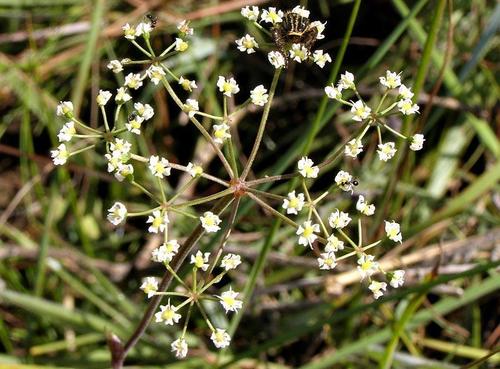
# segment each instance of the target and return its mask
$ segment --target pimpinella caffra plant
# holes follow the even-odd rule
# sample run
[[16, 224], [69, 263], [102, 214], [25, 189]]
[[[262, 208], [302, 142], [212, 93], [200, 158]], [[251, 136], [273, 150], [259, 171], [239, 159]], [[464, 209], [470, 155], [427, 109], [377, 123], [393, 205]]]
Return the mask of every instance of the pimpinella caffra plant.
[[[64, 101], [57, 106], [57, 115], [66, 119], [58, 136], [61, 143], [51, 154], [56, 165], [64, 165], [74, 154], [93, 149], [102, 150], [109, 172], [119, 181], [135, 187], [150, 200], [146, 204], [129, 203], [124, 199], [117, 199], [108, 211], [108, 220], [117, 227], [131, 218], [140, 218], [145, 233], [161, 234], [162, 244], [151, 253], [152, 261], [162, 264], [165, 270], [163, 277], [151, 276], [144, 279], [140, 287], [148, 299], [148, 306], [141, 321], [132, 335], [119, 351], [113, 355], [113, 368], [120, 368], [127, 354], [137, 343], [153, 319], [158, 324], [179, 327], [175, 338], [171, 343], [171, 351], [180, 359], [190, 354], [186, 334], [193, 313], [202, 316], [209, 331], [208, 336], [216, 349], [227, 347], [232, 341], [226, 327], [215, 324], [204, 303], [215, 301], [226, 314], [236, 314], [245, 307], [242, 303], [244, 298], [234, 283], [217, 288], [223, 280], [230, 280], [233, 272], [242, 262], [242, 256], [225, 252], [242, 200], [250, 201], [293, 228], [299, 251], [314, 253], [318, 263], [317, 273], [330, 273], [343, 259], [353, 259], [362, 283], [366, 283], [375, 298], [382, 296], [389, 285], [396, 289], [403, 284], [404, 270], [384, 271], [369, 251], [383, 242], [403, 242], [399, 224], [393, 220], [385, 220], [386, 239], [363, 241], [363, 224], [377, 211], [369, 194], [353, 194], [358, 182], [347, 170], [325, 171], [325, 167], [340, 158], [336, 153], [318, 163], [308, 156], [298, 157], [292, 173], [248, 180], [259, 151], [282, 70], [292, 63], [300, 63], [308, 59], [321, 67], [332, 60], [322, 49], [311, 51], [316, 42], [324, 38], [325, 23], [309, 21], [310, 12], [300, 6], [286, 12], [275, 8], [261, 9], [253, 6], [243, 8], [240, 13], [276, 42], [276, 50], [270, 51], [266, 57], [272, 65], [273, 78], [244, 92], [233, 75], [216, 76], [213, 88], [221, 102], [222, 114], [205, 111], [203, 102], [189, 95], [199, 86], [193, 77], [176, 75], [164, 62], [176, 54], [188, 52], [194, 32], [187, 21], [180, 22], [176, 39], [161, 52], [154, 51], [150, 41], [153, 27], [149, 21], [123, 25], [124, 37], [145, 56], [142, 60], [123, 59], [110, 61], [108, 67], [113, 73], [125, 73], [124, 84], [115, 91], [100, 90], [96, 100], [103, 120], [101, 128], [93, 128], [75, 116], [72, 102]], [[405, 137], [387, 123], [387, 116], [413, 114], [418, 112], [411, 90], [401, 83], [401, 75], [388, 71], [380, 80], [382, 93], [377, 106], [369, 106], [358, 93], [353, 73], [344, 72], [337, 84], [325, 87], [327, 96], [342, 103], [352, 114], [352, 124], [361, 125], [359, 133], [344, 143], [342, 153], [354, 159], [364, 151], [363, 144], [371, 127], [377, 131], [379, 142], [377, 153], [381, 161], [391, 160], [397, 150], [395, 142], [382, 142], [382, 131], [407, 140], [412, 150], [420, 150], [425, 139], [421, 134]], [[222, 177], [207, 173], [199, 163], [177, 163], [161, 148], [155, 148], [156, 155], [144, 156], [138, 154], [135, 137], [140, 136], [155, 114], [153, 106], [135, 98], [136, 91], [150, 83], [154, 87], [163, 89], [210, 145], [226, 174]], [[245, 162], [240, 162], [236, 153], [234, 116], [249, 104], [261, 106], [262, 110], [257, 136]], [[297, 178], [300, 186], [287, 193], [273, 193], [262, 190], [262, 185]], [[212, 182], [218, 190], [205, 196], [185, 200], [184, 195], [200, 181]], [[245, 35], [235, 41], [235, 48], [247, 55], [260, 49], [253, 36]], [[333, 199], [340, 196], [350, 196], [356, 212], [350, 213], [348, 207], [325, 210]], [[167, 184], [175, 171], [188, 173], [189, 180], [174, 192]], [[333, 184], [329, 189], [320, 193], [310, 192], [311, 185], [323, 175]], [[176, 222], [188, 218], [194, 226], [190, 234], [180, 234]], [[210, 238], [217, 241], [211, 250], [200, 250], [200, 241]], [[357, 229], [357, 240], [351, 238], [349, 230], [354, 224]], [[181, 265], [189, 266], [189, 274], [179, 273]], [[142, 67], [141, 71], [126, 72], [129, 66]], [[290, 21], [298, 22], [300, 29], [291, 28]], [[81, 140], [73, 151], [70, 146], [76, 139]], [[135, 176], [138, 171], [147, 175]], [[126, 116], [125, 109], [133, 112]]]

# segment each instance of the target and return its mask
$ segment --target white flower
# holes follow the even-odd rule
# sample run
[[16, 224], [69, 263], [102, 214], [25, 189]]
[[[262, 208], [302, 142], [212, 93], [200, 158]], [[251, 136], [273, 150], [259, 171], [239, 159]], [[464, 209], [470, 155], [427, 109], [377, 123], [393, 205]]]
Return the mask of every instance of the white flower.
[[110, 151], [114, 154], [121, 155], [119, 156], [124, 155], [129, 153], [131, 149], [131, 143], [123, 139], [116, 138], [115, 141], [110, 143]]
[[305, 9], [304, 7], [297, 5], [299, 6], [295, 6], [291, 11], [293, 13], [295, 13], [305, 18], [309, 18], [310, 14], [310, 11]]
[[57, 136], [59, 140], [59, 142], [69, 142], [76, 133], [76, 129], [74, 127], [74, 123], [75, 122], [71, 121], [64, 124]]
[[123, 104], [126, 102], [130, 101], [132, 98], [130, 94], [128, 94], [127, 90], [125, 87], [121, 87], [117, 89], [117, 92], [115, 96], [115, 102], [117, 102], [119, 104]]
[[359, 100], [352, 104], [351, 111], [354, 115], [352, 119], [356, 121], [362, 121], [367, 118], [368, 118], [371, 112], [371, 108], [370, 108], [360, 100]]
[[292, 44], [292, 48], [289, 50], [290, 56], [291, 59], [299, 63], [300, 63], [308, 58], [309, 54], [308, 50], [304, 45], [295, 43], [296, 44]]
[[338, 209], [335, 210], [335, 211], [331, 213], [328, 219], [329, 224], [332, 228], [336, 229], [340, 229], [344, 228], [350, 223], [351, 219], [348, 213], [343, 212]]
[[127, 177], [133, 174], [134, 170], [133, 166], [131, 164], [119, 163], [114, 174], [115, 178], [120, 182], [121, 182]]
[[127, 210], [125, 206], [125, 205], [120, 202], [115, 202], [108, 210], [108, 212], [107, 219], [115, 226], [121, 223], [127, 216]]
[[124, 30], [124, 35], [126, 39], [133, 40], [135, 39], [136, 35], [136, 29], [132, 27], [127, 23], [123, 26], [122, 27], [123, 32]]
[[213, 126], [214, 130], [214, 141], [221, 144], [227, 139], [231, 137], [231, 134], [228, 132], [230, 128], [226, 123], [222, 123], [222, 124]]
[[272, 51], [268, 53], [268, 59], [269, 61], [276, 69], [281, 68], [284, 66], [285, 66], [285, 59], [283, 55], [280, 52], [276, 51]]
[[142, 35], [144, 38], [148, 38], [151, 31], [152, 31], [152, 27], [150, 22], [142, 22], [138, 24], [135, 29], [135, 36], [138, 37]]
[[356, 209], [363, 214], [367, 216], [369, 216], [373, 215], [375, 211], [375, 207], [373, 204], [369, 204], [365, 201], [364, 196], [360, 195], [356, 204]]
[[402, 235], [400, 231], [400, 225], [394, 221], [391, 222], [385, 221], [385, 231], [387, 235], [387, 237], [395, 242], [402, 242]]
[[64, 165], [70, 155], [70, 154], [67, 149], [65, 144], [61, 144], [56, 148], [58, 149], [51, 150], [51, 156], [55, 165]]
[[251, 6], [247, 6], [241, 9], [241, 15], [246, 18], [252, 21], [257, 21], [259, 16], [259, 10], [258, 6], [254, 6], [250, 7]]
[[225, 269], [225, 271], [230, 271], [228, 270], [236, 269], [239, 264], [241, 264], [241, 259], [240, 255], [230, 253], [224, 256], [221, 262], [221, 267]]
[[239, 87], [234, 78], [230, 77], [232, 78], [227, 79], [223, 76], [219, 76], [218, 79], [217, 84], [217, 88], [218, 86], [220, 92], [223, 92], [223, 94], [229, 97], [230, 97], [234, 94], [238, 93], [240, 91]]
[[398, 91], [400, 97], [401, 95], [402, 99], [412, 99], [414, 95], [410, 88], [407, 87], [403, 84], [401, 84]]
[[288, 197], [283, 200], [282, 208], [286, 209], [286, 214], [293, 214], [297, 215], [302, 209], [304, 205], [305, 201], [305, 197], [303, 193], [299, 193], [297, 196], [294, 190], [293, 192], [288, 193]]
[[252, 90], [251, 91], [250, 96], [252, 103], [259, 106], [263, 106], [267, 103], [269, 95], [267, 93], [267, 89], [262, 85], [258, 85]]
[[346, 192], [353, 192], [353, 179], [352, 175], [345, 171], [341, 170], [337, 174], [335, 178], [335, 181], [339, 188]]
[[285, 14], [280, 10], [276, 11], [276, 7], [269, 7], [268, 10], [263, 10], [261, 16], [261, 21], [262, 21], [273, 24], [282, 22], [282, 18]]
[[388, 274], [390, 274], [391, 275], [390, 284], [393, 288], [397, 288], [403, 285], [404, 283], [404, 279], [405, 271], [403, 270], [396, 270], [393, 272]]
[[155, 295], [158, 289], [158, 280], [154, 277], [147, 277], [143, 279], [143, 282], [140, 288], [143, 292], [147, 294], [148, 298], [150, 298]]
[[129, 73], [125, 78], [125, 81], [124, 85], [132, 89], [138, 90], [136, 89], [140, 88], [143, 84], [142, 79], [140, 74]]
[[148, 120], [152, 118], [154, 114], [154, 111], [152, 107], [148, 104], [143, 104], [139, 102], [135, 103], [134, 102], [134, 107], [138, 115], [144, 119], [144, 120]]
[[115, 73], [119, 73], [119, 72], [123, 71], [123, 66], [119, 60], [112, 60], [107, 64], [107, 68], [111, 70]]
[[319, 171], [319, 167], [315, 166], [313, 161], [307, 157], [302, 157], [299, 161], [297, 165], [299, 170], [299, 173], [305, 178], [317, 178]]
[[354, 79], [354, 75], [351, 73], [347, 71], [343, 74], [341, 74], [341, 77], [338, 83], [338, 87], [342, 89], [354, 89], [355, 87]]
[[413, 104], [413, 101], [410, 99], [403, 99], [399, 101], [398, 100], [397, 106], [400, 112], [405, 115], [411, 115], [419, 112], [419, 107], [417, 104]]
[[362, 280], [367, 277], [371, 277], [377, 270], [379, 265], [378, 262], [374, 261], [374, 256], [372, 255], [363, 254], [358, 258], [357, 262], [358, 266], [357, 269], [360, 274]]
[[235, 312], [242, 308], [242, 301], [235, 298], [240, 294], [237, 292], [233, 291], [230, 286], [228, 291], [223, 292], [220, 296], [217, 296], [226, 313], [230, 311]]
[[390, 160], [394, 156], [396, 152], [395, 143], [393, 142], [388, 142], [384, 144], [379, 144], [378, 147], [377, 153], [379, 157], [379, 159], [386, 162], [386, 161]]
[[329, 86], [324, 87], [326, 88], [324, 89], [326, 94], [329, 98], [337, 100], [342, 99], [342, 89], [340, 88], [334, 87], [333, 84]]
[[156, 313], [155, 314], [155, 322], [159, 323], [164, 322], [166, 326], [167, 325], [174, 325], [174, 323], [178, 323], [181, 317], [181, 315], [175, 312], [177, 311], [176, 307], [171, 305], [169, 299], [167, 305], [161, 305], [160, 307], [160, 311]]
[[187, 99], [185, 105], [184, 103], [183, 109], [188, 115], [190, 118], [194, 117], [197, 112], [199, 112], [199, 104], [197, 100], [193, 99]]
[[175, 43], [175, 51], [183, 52], [187, 50], [189, 46], [189, 44], [181, 38], [176, 38]]
[[165, 263], [169, 263], [177, 253], [179, 249], [180, 245], [179, 245], [177, 240], [169, 240], [157, 248], [153, 250], [152, 255], [152, 260], [156, 262]]
[[146, 73], [149, 78], [150, 78], [152, 83], [156, 85], [161, 81], [162, 77], [166, 74], [164, 70], [160, 67], [155, 65], [151, 65], [147, 70]]
[[159, 156], [151, 156], [149, 160], [149, 162], [148, 166], [150, 170], [153, 175], [159, 178], [164, 178], [164, 176], [169, 176], [171, 173], [171, 169], [170, 164], [168, 160], [164, 158], [160, 158]]
[[171, 351], [176, 353], [175, 354], [176, 358], [181, 359], [187, 357], [188, 347], [186, 340], [182, 338], [179, 338], [171, 343]]
[[169, 222], [168, 214], [159, 210], [155, 210], [154, 212], [153, 210], [152, 216], [148, 216], [147, 223], [151, 223], [151, 224], [148, 229], [148, 232], [153, 233], [164, 232]]
[[422, 149], [425, 139], [423, 134], [416, 134], [412, 136], [410, 140], [411, 144], [410, 145], [410, 149], [414, 151], [418, 151]]
[[200, 166], [189, 162], [186, 168], [188, 172], [193, 178], [197, 176], [200, 176], [203, 172], [203, 168]]
[[219, 224], [221, 223], [221, 219], [215, 214], [209, 211], [207, 212], [206, 212], [199, 218], [202, 226], [208, 234], [209, 233], [214, 233], [220, 230]]
[[370, 283], [369, 288], [372, 292], [375, 299], [377, 299], [382, 296], [383, 296], [383, 291], [385, 291], [387, 286], [388, 285], [384, 282], [379, 282], [374, 280]]
[[57, 106], [56, 111], [56, 115], [59, 116], [64, 116], [70, 119], [74, 117], [74, 109], [73, 105], [71, 101], [61, 101]]
[[251, 54], [255, 52], [255, 48], [258, 48], [259, 46], [255, 39], [247, 33], [245, 36], [235, 41], [238, 46], [238, 50], [242, 52], [247, 52], [247, 54]]
[[322, 257], [317, 258], [318, 264], [320, 269], [327, 270], [331, 270], [335, 268], [337, 264], [335, 254], [332, 252], [327, 252], [325, 253], [321, 253], [320, 256]]
[[327, 243], [325, 246], [325, 251], [328, 252], [336, 252], [339, 250], [343, 250], [344, 248], [344, 242], [339, 240], [336, 236], [332, 234], [327, 239]]
[[138, 115], [133, 113], [128, 118], [126, 123], [125, 124], [126, 129], [131, 132], [140, 136], [141, 132], [140, 130], [144, 119]]
[[348, 156], [355, 158], [363, 151], [363, 146], [360, 140], [356, 139], [353, 139], [347, 143], [344, 150], [345, 155]]
[[189, 21], [185, 20], [182, 20], [177, 26], [177, 30], [178, 28], [179, 32], [187, 36], [191, 36], [195, 33], [194, 32], [193, 28], [190, 28], [189, 25]]
[[394, 72], [387, 70], [385, 76], [379, 77], [379, 80], [381, 84], [389, 89], [398, 88], [401, 84], [401, 79], [400, 75]]
[[103, 106], [106, 105], [109, 100], [112, 96], [112, 95], [109, 91], [105, 90], [99, 90], [99, 93], [96, 98], [96, 101], [99, 106]]
[[201, 269], [205, 272], [208, 268], [209, 264], [208, 265], [210, 254], [211, 253], [202, 253], [201, 251], [197, 251], [196, 255], [191, 255], [190, 263], [195, 265], [195, 267]]
[[319, 21], [313, 21], [315, 22], [311, 22], [310, 25], [311, 27], [315, 27], [317, 28], [317, 32], [316, 39], [321, 40], [319, 39], [324, 39], [325, 37], [323, 34], [324, 31], [326, 27], [326, 23], [328, 22], [322, 23]]
[[323, 68], [327, 62], [330, 63], [333, 61], [328, 53], [324, 53], [323, 50], [315, 50], [315, 52], [313, 54], [313, 61], [321, 68]]
[[192, 80], [186, 79], [181, 76], [179, 79], [178, 83], [182, 86], [182, 88], [186, 91], [192, 92], [193, 89], [197, 88], [197, 86], [196, 81]]
[[317, 235], [315, 233], [319, 232], [320, 228], [319, 224], [312, 224], [312, 221], [306, 221], [301, 225], [299, 226], [295, 234], [299, 236], [299, 240], [298, 242], [300, 245], [307, 246], [309, 245], [312, 249], [312, 243], [317, 239]]

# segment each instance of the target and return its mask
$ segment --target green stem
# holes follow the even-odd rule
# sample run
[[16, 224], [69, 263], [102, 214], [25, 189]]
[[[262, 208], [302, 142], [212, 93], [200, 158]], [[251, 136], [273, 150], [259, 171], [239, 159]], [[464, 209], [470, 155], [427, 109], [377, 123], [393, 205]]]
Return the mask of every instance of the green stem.
[[212, 201], [233, 193], [233, 189], [232, 188], [228, 188], [228, 189], [223, 190], [214, 194], [204, 197], [174, 205], [170, 207], [174, 209], [188, 206], [192, 206], [201, 204]]

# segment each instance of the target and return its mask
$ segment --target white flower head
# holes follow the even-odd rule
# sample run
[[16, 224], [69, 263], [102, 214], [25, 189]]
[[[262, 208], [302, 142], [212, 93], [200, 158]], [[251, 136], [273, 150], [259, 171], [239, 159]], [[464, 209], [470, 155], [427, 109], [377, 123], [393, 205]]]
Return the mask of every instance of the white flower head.
[[151, 172], [154, 176], [159, 178], [163, 178], [166, 176], [170, 176], [171, 172], [171, 168], [170, 164], [168, 160], [164, 158], [160, 158], [159, 156], [151, 156], [149, 160], [149, 162], [148, 166]]
[[303, 193], [299, 193], [297, 196], [295, 191], [288, 193], [288, 197], [283, 200], [282, 208], [285, 209], [287, 214], [293, 214], [297, 215], [302, 209], [304, 205], [305, 201], [305, 197]]
[[177, 28], [181, 34], [185, 35], [186, 36], [191, 36], [195, 33], [194, 32], [193, 28], [189, 27], [189, 21], [185, 20], [182, 20], [177, 26]]
[[150, 33], [152, 30], [152, 26], [150, 22], [141, 22], [136, 26], [135, 31], [135, 36], [138, 37], [142, 35], [145, 38], [149, 38], [150, 34]]
[[401, 99], [397, 104], [397, 106], [400, 112], [404, 115], [411, 115], [419, 112], [419, 107], [418, 105], [413, 103], [414, 102], [410, 99]]
[[125, 205], [120, 202], [115, 202], [108, 210], [108, 212], [107, 219], [115, 226], [123, 222], [124, 220], [127, 216], [127, 210], [125, 206]]
[[334, 253], [335, 252], [324, 252], [326, 253], [321, 253], [319, 258], [317, 258], [318, 264], [320, 269], [325, 270], [331, 270], [335, 268], [337, 264], [336, 261], [336, 257]]
[[181, 76], [179, 79], [178, 83], [180, 84], [185, 91], [192, 92], [193, 90], [193, 89], [197, 88], [197, 86], [196, 81], [187, 79]]
[[278, 51], [272, 51], [268, 53], [268, 59], [269, 61], [276, 69], [284, 67], [286, 63], [283, 54], [282, 54]]
[[221, 267], [225, 269], [225, 271], [230, 271], [228, 270], [236, 269], [241, 262], [241, 259], [240, 255], [230, 253], [224, 256], [221, 262]]
[[145, 120], [147, 120], [151, 119], [154, 115], [154, 111], [152, 107], [148, 104], [143, 104], [139, 102], [133, 104], [136, 111], [137, 114]]
[[309, 51], [304, 45], [296, 43], [294, 43], [289, 51], [291, 59], [299, 63], [306, 60], [309, 56]]
[[410, 149], [414, 151], [418, 151], [422, 149], [425, 139], [423, 134], [416, 134], [412, 136], [410, 140]]
[[369, 204], [365, 201], [364, 196], [360, 195], [356, 204], [356, 209], [361, 213], [367, 216], [369, 216], [373, 215], [375, 211], [375, 207], [373, 204]]
[[403, 285], [404, 283], [404, 279], [405, 271], [403, 270], [396, 270], [391, 273], [387, 273], [391, 276], [390, 283], [390, 284], [393, 288], [397, 288]]
[[136, 90], [142, 86], [143, 85], [142, 78], [140, 74], [129, 73], [125, 78], [125, 81], [124, 85], [131, 89], [135, 89]]
[[129, 153], [131, 149], [131, 143], [123, 139], [116, 138], [113, 142], [110, 143], [110, 147], [109, 148], [113, 155], [123, 156]]
[[312, 244], [317, 238], [316, 232], [317, 234], [320, 230], [319, 224], [312, 224], [311, 220], [305, 222], [297, 228], [296, 235], [300, 236], [299, 237], [298, 244], [305, 246], [310, 246], [312, 249]]
[[310, 11], [305, 9], [304, 7], [297, 5], [290, 11], [293, 13], [295, 13], [305, 18], [309, 18], [310, 14]]
[[126, 39], [133, 40], [136, 38], [136, 30], [133, 26], [132, 28], [129, 23], [127, 23], [123, 26], [122, 27], [123, 32], [124, 30], [124, 35]]
[[199, 112], [199, 104], [197, 100], [193, 99], [187, 99], [185, 105], [184, 103], [183, 109], [188, 115], [190, 118], [194, 117], [197, 112]]
[[259, 11], [260, 13], [258, 6], [247, 6], [241, 9], [241, 15], [251, 21], [257, 21], [259, 16]]
[[152, 255], [152, 260], [156, 262], [165, 263], [169, 263], [178, 252], [180, 246], [177, 240], [169, 240], [157, 248], [153, 250]]
[[251, 54], [255, 52], [255, 49], [259, 47], [259, 46], [254, 37], [253, 37], [248, 34], [245, 35], [245, 36], [235, 41], [238, 47], [236, 48], [242, 52], [246, 52], [247, 54]]
[[220, 296], [217, 296], [226, 313], [230, 311], [235, 312], [242, 308], [242, 301], [237, 299], [239, 293], [232, 290], [231, 286], [228, 291], [223, 292]]
[[356, 158], [363, 150], [363, 146], [361, 140], [355, 139], [353, 139], [347, 143], [344, 149], [344, 151], [345, 155], [351, 157]]
[[130, 164], [126, 164], [121, 162], [117, 165], [114, 175], [116, 179], [120, 182], [121, 182], [126, 178], [132, 175], [134, 171], [134, 167]]
[[123, 71], [123, 67], [122, 63], [118, 60], [112, 60], [107, 64], [107, 68], [113, 71], [113, 73], [118, 73], [122, 71]]
[[204, 271], [208, 270], [209, 265], [209, 261], [210, 253], [202, 253], [199, 249], [195, 255], [191, 255], [190, 263], [195, 265], [196, 268], [201, 269]]
[[215, 214], [209, 211], [207, 212], [206, 212], [199, 218], [202, 226], [207, 233], [214, 233], [220, 230], [222, 228], [218, 225], [222, 222], [218, 215]]
[[153, 233], [164, 232], [169, 222], [169, 220], [167, 212], [163, 212], [159, 210], [154, 210], [156, 211], [153, 211], [152, 215], [148, 216], [147, 223], [151, 224], [148, 229], [148, 232]]
[[366, 277], [370, 278], [378, 269], [379, 265], [378, 262], [374, 261], [375, 257], [373, 255], [363, 254], [358, 258], [357, 262], [358, 266], [357, 269], [361, 277], [361, 280], [365, 279]]
[[387, 161], [394, 157], [394, 156], [396, 152], [395, 143], [393, 142], [388, 142], [384, 144], [379, 144], [378, 147], [377, 153], [379, 157], [379, 159], [386, 162]]
[[74, 109], [73, 105], [71, 101], [61, 101], [57, 106], [56, 111], [56, 115], [59, 116], [64, 116], [68, 118], [68, 119], [72, 119], [74, 116]]
[[401, 84], [398, 91], [399, 92], [399, 96], [401, 96], [401, 98], [405, 100], [408, 99], [412, 99], [414, 95], [410, 88], [407, 87], [403, 84]]
[[199, 176], [203, 173], [203, 168], [199, 165], [189, 162], [186, 168], [188, 172], [193, 178]]
[[141, 133], [141, 127], [144, 120], [144, 119], [135, 113], [132, 113], [128, 118], [126, 123], [125, 124], [126, 129], [131, 132], [135, 134], [140, 135]]
[[59, 142], [69, 142], [76, 133], [76, 130], [74, 126], [74, 122], [72, 121], [68, 121], [70, 122], [65, 123], [61, 129], [57, 136], [59, 140]]
[[160, 305], [160, 311], [156, 313], [155, 314], [155, 322], [159, 323], [163, 323], [162, 322], [166, 325], [174, 325], [174, 323], [178, 323], [181, 317], [181, 315], [176, 312], [176, 307], [170, 304], [170, 300], [169, 299], [167, 305]]
[[267, 89], [262, 85], [258, 85], [252, 90], [251, 91], [250, 96], [252, 103], [259, 106], [263, 106], [267, 103], [269, 96], [267, 93]]
[[371, 108], [366, 105], [363, 101], [359, 100], [355, 102], [354, 102], [351, 108], [351, 112], [354, 115], [352, 119], [356, 121], [362, 121], [370, 116], [371, 110]]
[[315, 166], [313, 161], [307, 157], [302, 157], [298, 162], [297, 167], [298, 165], [299, 173], [305, 178], [317, 178], [319, 171], [319, 170], [318, 166]]
[[312, 27], [316, 27], [317, 29], [317, 33], [316, 38], [317, 40], [324, 39], [325, 37], [323, 34], [324, 31], [326, 27], [327, 22], [321, 23], [323, 22], [317, 21], [313, 21], [315, 22], [311, 22], [310, 25]]
[[231, 135], [229, 132], [230, 127], [226, 123], [222, 123], [222, 124], [213, 126], [214, 130], [214, 141], [221, 144], [227, 139], [231, 137]]
[[112, 96], [112, 95], [109, 91], [105, 90], [99, 90], [99, 93], [96, 98], [96, 101], [99, 106], [105, 106], [109, 100]]
[[147, 294], [148, 298], [150, 298], [155, 295], [155, 294], [158, 290], [158, 280], [154, 277], [147, 277], [143, 279], [143, 283], [141, 284], [140, 289], [144, 291], [143, 292]]
[[151, 65], [146, 71], [147, 76], [151, 79], [151, 82], [156, 85], [161, 81], [162, 77], [166, 74], [164, 70], [160, 67], [155, 65]]
[[341, 74], [341, 77], [338, 83], [338, 87], [342, 89], [354, 89], [355, 87], [354, 79], [354, 75], [351, 73], [347, 71], [343, 74]]
[[263, 10], [261, 16], [261, 21], [274, 24], [282, 22], [282, 18], [285, 14], [280, 10], [276, 10], [276, 8], [274, 7], [270, 7], [266, 10]]
[[235, 79], [231, 77], [231, 78], [227, 79], [223, 76], [219, 76], [218, 79], [217, 84], [217, 88], [218, 86], [220, 92], [224, 92], [222, 93], [230, 98], [233, 94], [237, 94], [240, 90], [238, 85]]
[[175, 43], [175, 51], [182, 52], [186, 51], [189, 47], [189, 45], [186, 41], [181, 38], [176, 38]]
[[401, 84], [401, 79], [400, 74], [387, 70], [385, 76], [383, 76], [379, 77], [380, 84], [384, 86], [388, 89], [393, 89], [399, 87]]
[[380, 282], [374, 280], [370, 283], [369, 288], [372, 292], [375, 299], [377, 299], [382, 296], [383, 296], [383, 291], [385, 291], [387, 286], [388, 285], [384, 282]]
[[385, 231], [387, 235], [387, 237], [395, 242], [399, 242], [402, 243], [402, 235], [400, 231], [400, 225], [394, 221], [391, 222], [385, 221]]
[[333, 61], [328, 53], [324, 53], [323, 50], [315, 50], [313, 54], [313, 61], [321, 68], [322, 68], [327, 64], [325, 63], [330, 63]]
[[64, 165], [67, 161], [68, 157], [69, 158], [70, 154], [67, 149], [65, 144], [61, 144], [56, 148], [58, 149], [51, 150], [51, 156], [53, 161], [55, 165]]
[[337, 174], [335, 178], [335, 182], [339, 188], [346, 192], [353, 192], [353, 178], [351, 174], [345, 171], [341, 170], [337, 173]]
[[333, 86], [333, 83], [332, 85], [326, 86], [324, 90], [325, 90], [326, 95], [331, 99], [337, 100], [342, 99], [342, 88], [339, 87], [339, 88]]
[[120, 105], [131, 100], [132, 98], [132, 96], [127, 92], [127, 88], [123, 87], [121, 87], [117, 89], [117, 92], [115, 96], [115, 102]]
[[334, 235], [332, 233], [327, 239], [327, 243], [325, 246], [325, 251], [328, 252], [336, 252], [344, 249], [344, 242], [340, 240]]
[[185, 358], [187, 356], [188, 350], [188, 345], [185, 339], [184, 338], [180, 338], [178, 339], [177, 339], [171, 343], [171, 351], [175, 353], [176, 358], [181, 359]]
[[348, 213], [343, 212], [338, 209], [335, 210], [335, 211], [331, 213], [328, 219], [329, 224], [332, 228], [337, 229], [342, 229], [344, 228], [350, 223], [351, 219]]

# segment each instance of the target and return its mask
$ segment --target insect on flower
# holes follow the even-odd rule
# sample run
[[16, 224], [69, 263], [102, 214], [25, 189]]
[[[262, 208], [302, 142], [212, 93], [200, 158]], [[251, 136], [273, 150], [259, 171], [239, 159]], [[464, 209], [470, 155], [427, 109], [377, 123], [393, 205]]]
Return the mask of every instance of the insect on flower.
[[155, 28], [157, 24], [158, 20], [158, 17], [150, 13], [147, 13], [145, 17], [149, 20], [151, 24], [151, 28]]

